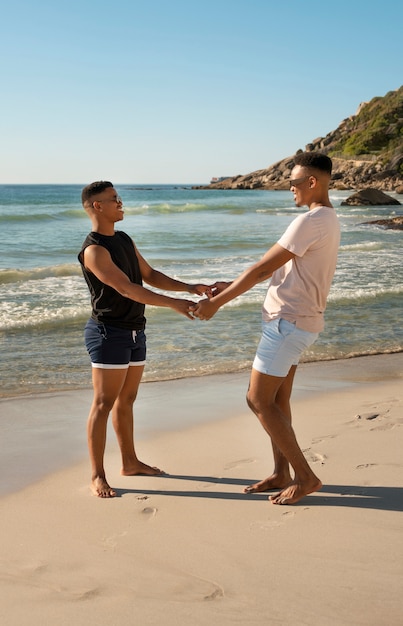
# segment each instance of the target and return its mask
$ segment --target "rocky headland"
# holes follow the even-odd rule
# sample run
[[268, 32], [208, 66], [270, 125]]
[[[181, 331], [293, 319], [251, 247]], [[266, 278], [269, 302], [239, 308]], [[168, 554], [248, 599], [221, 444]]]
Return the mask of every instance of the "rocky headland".
[[[355, 114], [342, 121], [336, 130], [330, 132], [324, 137], [320, 137], [305, 146], [305, 151], [319, 151], [329, 155], [333, 162], [333, 171], [331, 188], [343, 190], [359, 190], [367, 187], [387, 192], [403, 193], [403, 86], [397, 90], [390, 92], [383, 97], [375, 97], [369, 102], [361, 104]], [[255, 189], [278, 190], [289, 189], [289, 181], [295, 154], [277, 162], [266, 168], [243, 175], [236, 175], [200, 188], [213, 189]], [[296, 153], [303, 151], [299, 149]]]

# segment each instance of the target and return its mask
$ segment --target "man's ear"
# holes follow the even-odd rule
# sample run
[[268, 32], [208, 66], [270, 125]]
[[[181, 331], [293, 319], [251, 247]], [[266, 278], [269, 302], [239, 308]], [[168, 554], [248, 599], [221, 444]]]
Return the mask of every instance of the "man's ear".
[[101, 203], [95, 200], [92, 203], [92, 207], [94, 210], [95, 211], [99, 213], [102, 212], [101, 205]]
[[314, 176], [310, 176], [309, 179], [309, 187], [312, 188], [316, 187], [317, 183], [318, 182], [316, 177]]

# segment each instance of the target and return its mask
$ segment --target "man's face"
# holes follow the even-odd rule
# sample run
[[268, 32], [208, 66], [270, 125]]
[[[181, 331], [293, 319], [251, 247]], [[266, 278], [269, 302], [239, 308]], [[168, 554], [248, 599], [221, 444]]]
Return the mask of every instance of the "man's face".
[[112, 222], [118, 221], [123, 219], [124, 215], [122, 200], [113, 187], [111, 187], [106, 189], [98, 195], [93, 201], [99, 203], [101, 212], [106, 216], [104, 217], [110, 218]]
[[293, 169], [291, 173], [290, 185], [290, 189], [294, 196], [294, 199], [296, 206], [303, 206], [309, 203], [310, 193], [310, 180], [311, 176], [306, 168], [297, 165]]

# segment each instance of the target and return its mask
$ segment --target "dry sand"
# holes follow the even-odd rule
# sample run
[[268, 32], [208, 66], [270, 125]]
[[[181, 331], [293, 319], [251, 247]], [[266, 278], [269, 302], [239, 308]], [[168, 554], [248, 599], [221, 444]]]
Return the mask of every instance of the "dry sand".
[[[0, 405], [4, 433], [2, 483], [19, 490], [1, 497], [1, 562], [0, 620], [5, 626], [158, 625], [164, 626], [343, 625], [400, 626], [403, 622], [403, 455], [403, 354], [300, 366], [293, 403], [294, 426], [302, 448], [324, 487], [292, 507], [269, 504], [266, 494], [242, 494], [243, 487], [267, 476], [273, 468], [269, 440], [244, 403], [248, 374], [142, 385], [138, 408], [138, 451], [141, 459], [171, 472], [163, 477], [120, 477], [120, 458], [113, 437], [108, 442], [106, 464], [109, 483], [118, 490], [118, 497], [106, 501], [90, 495], [88, 463], [85, 454], [85, 421], [91, 394], [85, 391], [3, 400]], [[147, 427], [141, 425], [142, 411], [158, 417]], [[37, 481], [41, 457], [47, 474]], [[25, 435], [14, 426], [19, 421], [30, 430]], [[71, 430], [62, 416], [72, 415]], [[39, 423], [36, 430], [28, 425], [36, 418]], [[71, 446], [79, 458], [69, 456]]]

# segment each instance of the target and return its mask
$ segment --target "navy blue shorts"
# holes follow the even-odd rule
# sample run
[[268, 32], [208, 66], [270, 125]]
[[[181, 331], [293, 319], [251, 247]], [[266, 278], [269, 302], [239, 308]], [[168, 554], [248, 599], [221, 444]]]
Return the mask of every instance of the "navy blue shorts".
[[85, 327], [84, 335], [86, 347], [91, 359], [92, 367], [96, 368], [111, 369], [125, 369], [130, 366], [141, 366], [145, 364], [146, 360], [146, 336], [144, 330], [133, 331], [119, 328], [103, 324], [98, 324], [90, 318]]

